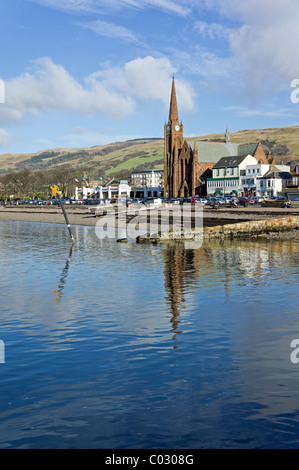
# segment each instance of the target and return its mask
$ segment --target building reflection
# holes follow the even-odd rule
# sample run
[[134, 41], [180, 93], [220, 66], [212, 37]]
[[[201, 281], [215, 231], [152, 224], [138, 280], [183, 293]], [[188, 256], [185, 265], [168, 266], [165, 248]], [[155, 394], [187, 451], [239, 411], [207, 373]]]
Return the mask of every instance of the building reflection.
[[[187, 307], [187, 300], [188, 292], [194, 292], [195, 285], [199, 288], [212, 282], [215, 286], [215, 291], [222, 287], [228, 302], [233, 297], [235, 288], [241, 289], [242, 285], [246, 286], [249, 281], [256, 290], [256, 294], [261, 296], [266, 280], [274, 266], [277, 266], [278, 271], [283, 268], [284, 259], [291, 259], [295, 266], [299, 260], [299, 256], [296, 243], [275, 241], [246, 241], [238, 240], [237, 244], [235, 240], [216, 240], [205, 244], [201, 248], [185, 250], [184, 244], [177, 244], [169, 246], [164, 249], [164, 257], [165, 297], [167, 308], [170, 313], [171, 332], [173, 333], [174, 348], [178, 348], [178, 337], [182, 332], [182, 316]], [[196, 296], [196, 302], [200, 302], [200, 296]], [[200, 305], [192, 305], [192, 308], [200, 308]]]
[[182, 332], [180, 328], [180, 321], [181, 314], [185, 309], [186, 297], [188, 290], [198, 282], [199, 274], [200, 269], [205, 269], [207, 259], [206, 250], [196, 249], [192, 250], [190, 249], [186, 250], [183, 244], [175, 244], [164, 249], [164, 264], [165, 288], [166, 294], [165, 298], [171, 317], [170, 322], [172, 327], [171, 330], [173, 334], [174, 348], [178, 348], [177, 341], [179, 336]]

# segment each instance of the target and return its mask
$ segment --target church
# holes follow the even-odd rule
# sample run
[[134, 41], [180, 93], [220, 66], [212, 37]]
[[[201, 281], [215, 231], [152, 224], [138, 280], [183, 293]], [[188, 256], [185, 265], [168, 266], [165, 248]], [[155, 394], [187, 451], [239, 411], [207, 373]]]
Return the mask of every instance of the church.
[[266, 156], [261, 143], [247, 144], [232, 144], [230, 141], [230, 135], [227, 128], [225, 135], [225, 141], [221, 142], [199, 141], [201, 140], [184, 139], [183, 132], [183, 123], [179, 119], [175, 82], [173, 76], [170, 102], [169, 117], [164, 126], [164, 196], [172, 198], [194, 196], [197, 194], [203, 195], [206, 179], [211, 176], [212, 169], [219, 160], [224, 157], [244, 157], [250, 155], [256, 159], [257, 163], [266, 164], [271, 163], [270, 155]]

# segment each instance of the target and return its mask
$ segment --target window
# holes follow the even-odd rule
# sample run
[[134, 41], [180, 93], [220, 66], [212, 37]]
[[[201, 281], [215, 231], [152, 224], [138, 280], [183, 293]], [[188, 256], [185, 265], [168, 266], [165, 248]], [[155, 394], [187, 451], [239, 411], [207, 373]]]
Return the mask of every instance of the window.
[[252, 173], [254, 174], [255, 173], [255, 169], [252, 169]]
[[255, 171], [259, 174], [260, 173], [260, 169], [258, 169]]
[[234, 168], [231, 168], [231, 175], [234, 175]]
[[251, 172], [250, 168], [249, 170], [248, 168], [248, 174], [252, 173]]

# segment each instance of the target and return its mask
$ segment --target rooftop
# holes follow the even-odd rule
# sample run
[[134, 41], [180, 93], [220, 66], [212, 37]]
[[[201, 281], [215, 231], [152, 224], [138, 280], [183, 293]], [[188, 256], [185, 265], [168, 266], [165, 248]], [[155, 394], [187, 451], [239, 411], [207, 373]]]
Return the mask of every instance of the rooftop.
[[217, 163], [221, 158], [233, 156], [242, 157], [249, 155], [253, 156], [258, 146], [258, 143], [250, 144], [235, 144], [223, 142], [216, 142], [204, 141], [190, 140], [186, 139], [188, 143], [192, 150], [194, 150], [195, 142], [198, 149], [198, 161], [206, 163]]

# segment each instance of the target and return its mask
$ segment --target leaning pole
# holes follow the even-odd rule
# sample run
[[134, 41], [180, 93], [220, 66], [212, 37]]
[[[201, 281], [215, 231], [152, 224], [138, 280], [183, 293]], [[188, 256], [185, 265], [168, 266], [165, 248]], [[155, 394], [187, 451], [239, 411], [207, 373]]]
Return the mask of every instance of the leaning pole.
[[62, 210], [68, 229], [73, 245], [77, 242], [76, 241], [72, 233], [71, 228], [67, 214], [63, 203], [61, 198], [61, 194], [58, 190], [57, 186], [52, 187], [52, 186], [50, 187], [53, 193], [53, 196], [57, 196], [59, 201], [60, 206]]

